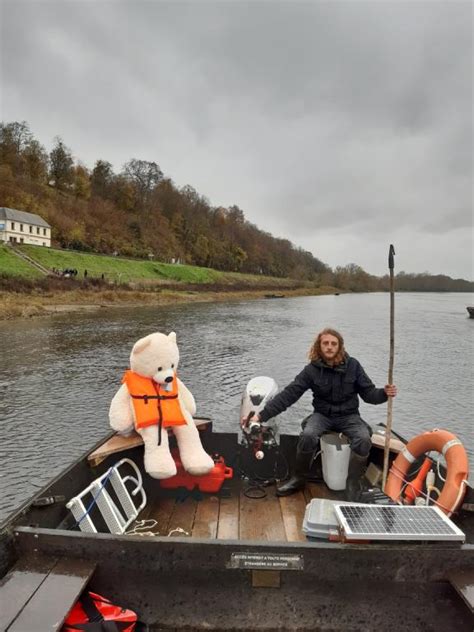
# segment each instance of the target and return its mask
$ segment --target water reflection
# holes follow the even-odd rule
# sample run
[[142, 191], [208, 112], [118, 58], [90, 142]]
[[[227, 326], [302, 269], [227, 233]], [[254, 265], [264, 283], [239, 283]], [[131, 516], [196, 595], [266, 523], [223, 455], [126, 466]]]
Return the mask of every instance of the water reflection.
[[[137, 339], [153, 331], [177, 331], [181, 355], [180, 376], [196, 396], [199, 414], [213, 417], [217, 428], [236, 429], [241, 393], [247, 381], [257, 375], [271, 375], [284, 387], [305, 364], [308, 349], [316, 332], [325, 326], [334, 326], [343, 332], [349, 352], [360, 360], [377, 385], [383, 385], [387, 374], [389, 338], [388, 295], [374, 294], [249, 301], [214, 304], [206, 303], [174, 306], [101, 310], [95, 313], [69, 314], [0, 324], [1, 347], [0, 364], [0, 456], [2, 464], [0, 480], [0, 519], [42, 484], [81, 454], [108, 430], [108, 407], [128, 364], [131, 348]], [[464, 294], [397, 294], [395, 374], [400, 393], [394, 404], [394, 428], [409, 437], [434, 427], [445, 427], [460, 435], [473, 459], [474, 453], [471, 418], [474, 403], [472, 358], [474, 321], [467, 318], [465, 307], [473, 299]], [[281, 430], [297, 432], [300, 420], [310, 408], [311, 397], [307, 395], [281, 417]], [[370, 424], [386, 420], [386, 408], [362, 404], [362, 414]]]

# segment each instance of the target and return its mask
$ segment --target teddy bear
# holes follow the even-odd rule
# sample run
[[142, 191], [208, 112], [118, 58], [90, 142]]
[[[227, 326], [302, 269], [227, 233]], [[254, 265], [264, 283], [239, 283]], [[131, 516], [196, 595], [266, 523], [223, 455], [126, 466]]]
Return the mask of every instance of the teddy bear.
[[193, 417], [196, 411], [194, 396], [177, 376], [179, 353], [175, 331], [167, 335], [157, 332], [140, 339], [134, 344], [130, 357], [130, 370], [126, 371], [123, 377], [121, 386], [113, 398], [110, 406], [109, 417], [111, 427], [118, 432], [125, 435], [130, 433], [134, 429], [142, 436], [144, 444], [144, 469], [152, 478], [161, 479], [172, 477], [178, 470], [169, 449], [168, 428], [172, 429], [177, 441], [181, 461], [185, 470], [193, 475], [204, 475], [214, 467], [214, 461], [204, 450]]

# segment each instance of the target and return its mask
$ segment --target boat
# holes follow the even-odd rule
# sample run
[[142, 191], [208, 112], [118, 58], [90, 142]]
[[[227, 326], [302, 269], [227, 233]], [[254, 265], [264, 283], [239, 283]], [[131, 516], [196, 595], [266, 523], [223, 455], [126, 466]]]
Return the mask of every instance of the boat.
[[[443, 630], [472, 630], [472, 581], [474, 573], [474, 497], [470, 486], [454, 521], [465, 534], [465, 542], [333, 541], [306, 537], [302, 530], [307, 504], [315, 498], [342, 500], [343, 492], [329, 490], [313, 465], [312, 478], [303, 492], [280, 498], [275, 495], [274, 479], [284, 477], [294, 458], [297, 437], [283, 434], [260, 460], [241, 442], [239, 433], [214, 431], [210, 419], [197, 420], [203, 445], [209, 454], [219, 456], [233, 473], [216, 493], [163, 488], [159, 482], [146, 475], [143, 469], [143, 447], [141, 437], [110, 434], [33, 496], [0, 527], [0, 629], [12, 632], [40, 632], [59, 629], [73, 604], [86, 588], [136, 612], [147, 630]], [[67, 505], [117, 463], [129, 459], [139, 473], [129, 478], [142, 479], [147, 500], [137, 519], [151, 522], [133, 524], [124, 535], [109, 533], [88, 505], [87, 513], [99, 532], [82, 531]], [[370, 461], [379, 468], [383, 462], [383, 428], [373, 433]], [[392, 436], [389, 449], [392, 460], [404, 447], [404, 442]]]
[[474, 318], [474, 306], [467, 306], [466, 308], [468, 312], [470, 318]]
[[268, 299], [272, 299], [285, 298], [285, 295], [280, 293], [274, 293], [270, 294], [265, 294], [264, 297]]

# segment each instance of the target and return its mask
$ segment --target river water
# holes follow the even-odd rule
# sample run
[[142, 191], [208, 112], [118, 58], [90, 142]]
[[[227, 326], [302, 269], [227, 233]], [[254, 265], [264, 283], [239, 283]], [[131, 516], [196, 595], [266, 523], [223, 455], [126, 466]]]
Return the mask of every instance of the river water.
[[[241, 392], [249, 379], [258, 375], [272, 375], [283, 388], [303, 367], [314, 335], [326, 325], [342, 331], [348, 352], [359, 359], [377, 386], [385, 385], [389, 358], [389, 294], [361, 294], [349, 295], [255, 300], [212, 304], [208, 303], [158, 307], [120, 308], [0, 323], [0, 521], [44, 484], [108, 432], [108, 407], [127, 365], [131, 348], [137, 339], [154, 331], [176, 331], [181, 355], [180, 376], [194, 394], [200, 415], [212, 417], [217, 429], [236, 430], [238, 423]], [[393, 428], [408, 438], [435, 427], [444, 427], [458, 434], [474, 463], [473, 421], [474, 399], [473, 374], [474, 320], [467, 317], [466, 305], [474, 303], [472, 294], [397, 294], [396, 300], [394, 380], [400, 390], [393, 407]], [[311, 409], [308, 393], [281, 417], [280, 430], [297, 434], [301, 420]], [[372, 406], [362, 403], [361, 414], [370, 423], [386, 422], [386, 405]]]

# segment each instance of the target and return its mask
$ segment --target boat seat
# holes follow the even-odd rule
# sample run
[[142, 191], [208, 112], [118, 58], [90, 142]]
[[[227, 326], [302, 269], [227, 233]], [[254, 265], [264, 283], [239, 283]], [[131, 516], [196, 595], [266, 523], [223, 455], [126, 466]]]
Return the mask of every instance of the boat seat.
[[0, 583], [0, 630], [7, 632], [53, 632], [60, 629], [70, 610], [86, 586], [94, 571], [96, 563], [79, 559], [42, 557], [26, 558], [19, 561]]
[[474, 613], [474, 569], [465, 569], [461, 570], [455, 570], [448, 573], [448, 580], [462, 598], [470, 610], [470, 611]]
[[[115, 454], [125, 451], [143, 444], [143, 439], [139, 434], [134, 431], [128, 436], [124, 436], [116, 434], [109, 438], [95, 450], [88, 455], [87, 459], [90, 466], [93, 467], [97, 466], [109, 456]], [[203, 431], [207, 429], [211, 422], [209, 418], [195, 418], [194, 421], [199, 431]]]

